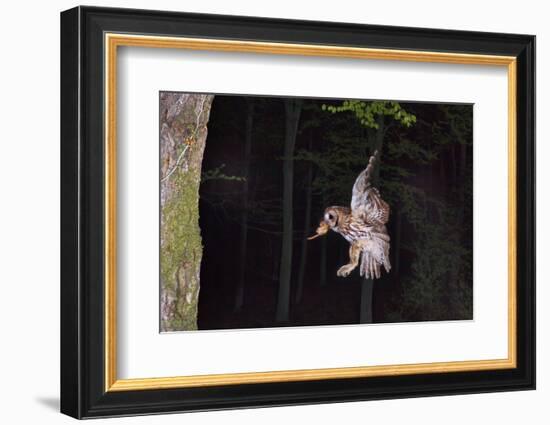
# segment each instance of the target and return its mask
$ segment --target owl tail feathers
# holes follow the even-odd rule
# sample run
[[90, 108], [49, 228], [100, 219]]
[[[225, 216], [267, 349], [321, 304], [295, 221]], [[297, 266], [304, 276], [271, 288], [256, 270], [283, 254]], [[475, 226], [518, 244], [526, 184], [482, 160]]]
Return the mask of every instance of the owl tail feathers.
[[389, 259], [389, 242], [378, 239], [376, 242], [372, 241], [373, 242], [364, 247], [361, 256], [360, 275], [368, 279], [379, 279], [381, 276], [381, 266], [384, 266], [385, 271], [389, 273], [391, 269], [391, 265]]
[[373, 257], [363, 252], [362, 259], [360, 269], [360, 275], [366, 279], [371, 279], [380, 278], [380, 264], [375, 261]]

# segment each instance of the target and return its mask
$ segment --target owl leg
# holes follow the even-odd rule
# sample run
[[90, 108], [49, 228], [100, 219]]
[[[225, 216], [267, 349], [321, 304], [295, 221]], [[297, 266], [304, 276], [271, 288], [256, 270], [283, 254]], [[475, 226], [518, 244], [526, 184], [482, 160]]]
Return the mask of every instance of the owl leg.
[[337, 272], [337, 276], [344, 277], [348, 276], [357, 266], [359, 262], [359, 259], [361, 251], [361, 246], [356, 242], [351, 244], [349, 253], [350, 257], [350, 262], [347, 264], [339, 268]]

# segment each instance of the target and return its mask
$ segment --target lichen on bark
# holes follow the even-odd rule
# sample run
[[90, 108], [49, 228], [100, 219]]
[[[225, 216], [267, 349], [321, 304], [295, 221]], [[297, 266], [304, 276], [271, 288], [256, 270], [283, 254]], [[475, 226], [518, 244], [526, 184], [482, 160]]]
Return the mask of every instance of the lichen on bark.
[[161, 205], [160, 242], [160, 302], [161, 306], [160, 327], [162, 332], [190, 330], [197, 329], [197, 311], [200, 286], [200, 268], [202, 257], [202, 242], [199, 225], [199, 189], [203, 154], [207, 135], [207, 124], [213, 99], [212, 95], [161, 92], [160, 97], [160, 201]]

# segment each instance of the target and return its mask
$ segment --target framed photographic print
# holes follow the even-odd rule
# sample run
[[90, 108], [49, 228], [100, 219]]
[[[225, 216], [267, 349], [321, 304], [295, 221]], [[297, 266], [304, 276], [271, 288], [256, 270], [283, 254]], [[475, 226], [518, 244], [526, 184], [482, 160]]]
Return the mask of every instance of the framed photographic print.
[[79, 418], [530, 389], [535, 387], [535, 240], [534, 36], [86, 7], [78, 7], [61, 13], [61, 191], [62, 195], [61, 364], [61, 412]]

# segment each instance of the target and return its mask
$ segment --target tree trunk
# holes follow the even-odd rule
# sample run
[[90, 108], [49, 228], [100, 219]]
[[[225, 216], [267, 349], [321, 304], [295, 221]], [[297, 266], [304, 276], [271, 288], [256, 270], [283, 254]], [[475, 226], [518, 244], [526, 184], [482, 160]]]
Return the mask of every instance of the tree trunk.
[[[309, 234], [311, 225], [312, 192], [312, 178], [313, 170], [310, 162], [306, 179], [306, 204], [304, 222], [304, 234], [301, 249], [301, 259], [298, 276], [298, 281], [295, 302], [300, 304], [303, 294], [303, 287], [307, 258], [307, 254], [308, 242], [307, 238]], [[311, 141], [310, 139], [309, 149], [311, 150]]]
[[254, 113], [254, 99], [247, 99], [247, 114], [245, 130], [244, 162], [243, 167], [243, 177], [244, 175], [242, 202], [242, 211], [240, 219], [241, 230], [240, 257], [239, 278], [235, 300], [234, 311], [240, 311], [244, 302], [245, 274], [246, 267], [247, 249], [248, 223], [248, 205], [249, 173], [252, 139], [252, 132]]
[[276, 319], [279, 322], [285, 322], [289, 320], [289, 310], [291, 277], [293, 232], [293, 175], [294, 161], [293, 157], [296, 138], [302, 103], [302, 99], [285, 99], [285, 115], [286, 119], [285, 130], [283, 169], [283, 225], [282, 238], [281, 259], [279, 277], [279, 286]]
[[373, 279], [366, 279], [362, 278], [361, 281], [360, 311], [359, 323], [372, 323], [373, 319], [372, 307], [373, 303]]
[[187, 94], [182, 93], [161, 93], [160, 100], [160, 201], [161, 205], [160, 242], [160, 261], [161, 331], [165, 332], [197, 329], [197, 312], [200, 283], [200, 267], [202, 256], [202, 243], [199, 225], [199, 190], [203, 154], [207, 135], [207, 124], [213, 99], [212, 95]]

